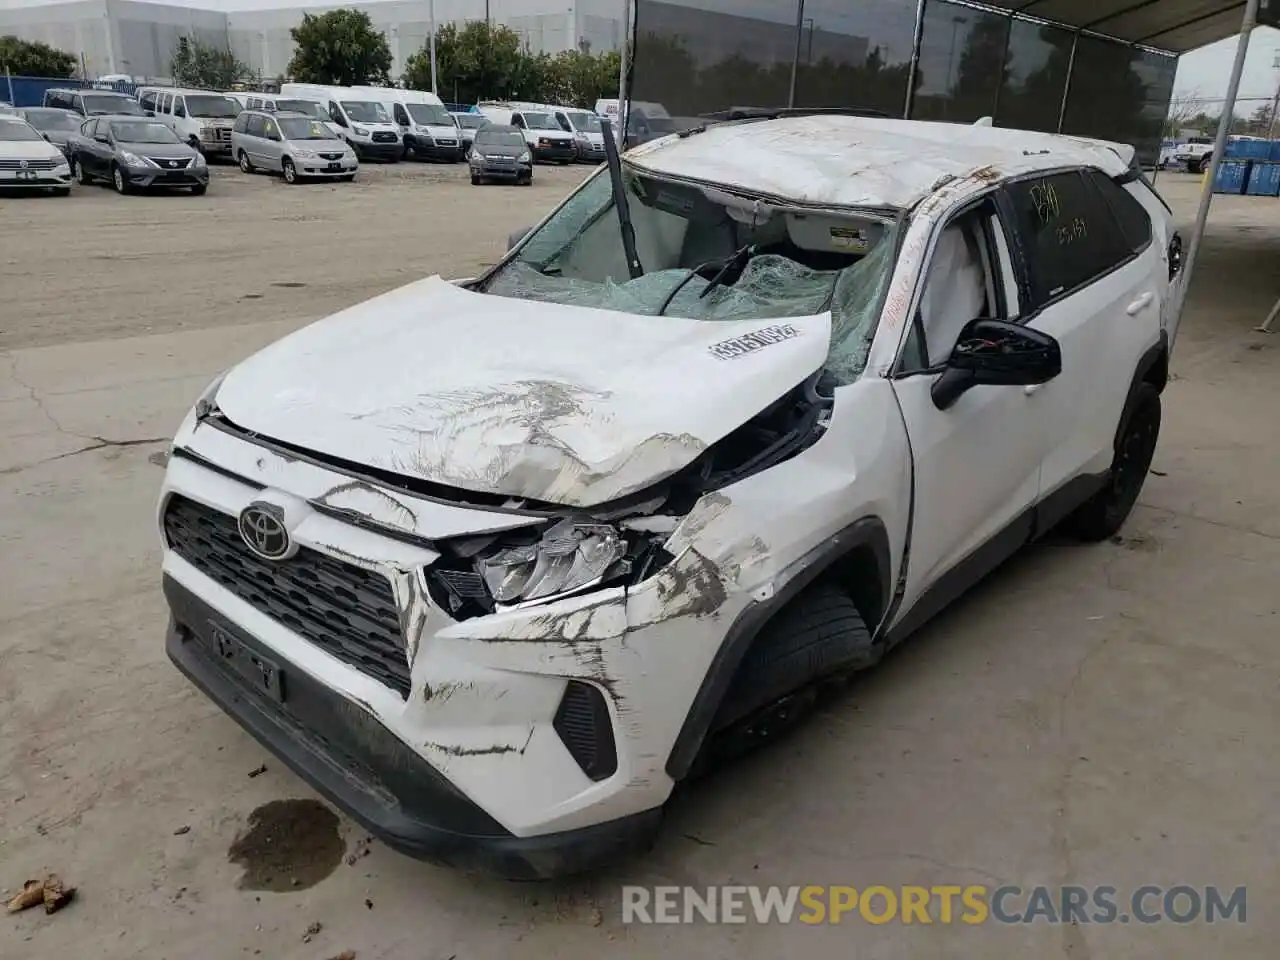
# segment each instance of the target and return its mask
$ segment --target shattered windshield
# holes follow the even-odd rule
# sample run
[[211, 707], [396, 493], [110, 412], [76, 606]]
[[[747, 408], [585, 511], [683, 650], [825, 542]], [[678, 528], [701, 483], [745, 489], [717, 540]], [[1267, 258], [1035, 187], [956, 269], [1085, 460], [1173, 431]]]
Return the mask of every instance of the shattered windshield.
[[769, 319], [832, 313], [832, 339], [827, 368], [842, 384], [861, 375], [894, 258], [896, 223], [880, 211], [794, 209], [774, 206], [764, 200], [650, 176], [624, 164], [624, 182], [642, 275], [631, 278], [607, 168], [603, 168], [574, 194], [486, 281], [485, 292], [494, 295], [605, 309], [646, 316], [669, 316], [709, 321]]

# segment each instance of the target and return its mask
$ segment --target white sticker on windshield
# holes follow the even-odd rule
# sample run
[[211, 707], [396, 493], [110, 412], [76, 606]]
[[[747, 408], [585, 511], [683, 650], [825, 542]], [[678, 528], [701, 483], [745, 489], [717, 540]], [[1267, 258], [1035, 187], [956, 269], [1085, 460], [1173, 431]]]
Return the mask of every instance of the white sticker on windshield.
[[799, 336], [799, 329], [789, 324], [766, 327], [741, 336], [716, 343], [708, 348], [712, 355], [723, 360], [734, 359], [757, 351], [771, 345]]

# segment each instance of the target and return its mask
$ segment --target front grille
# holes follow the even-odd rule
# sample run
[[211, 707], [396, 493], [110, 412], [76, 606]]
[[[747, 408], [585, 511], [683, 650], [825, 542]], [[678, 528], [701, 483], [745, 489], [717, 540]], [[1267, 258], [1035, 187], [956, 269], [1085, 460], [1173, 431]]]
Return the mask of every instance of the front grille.
[[607, 779], [617, 771], [617, 752], [609, 712], [603, 693], [592, 684], [570, 679], [552, 725], [574, 759], [588, 777], [595, 781]]
[[328, 152], [324, 153], [319, 153], [318, 156], [323, 159], [333, 161], [342, 159], [343, 155], [341, 152]]
[[457, 146], [457, 141], [452, 139], [436, 139], [435, 142], [437, 146], [445, 146], [452, 147]]
[[214, 129], [214, 138], [219, 141], [230, 142], [232, 129], [223, 127]]
[[190, 162], [190, 158], [165, 158], [153, 157], [149, 159], [155, 164], [162, 169], [171, 170], [183, 169], [187, 168]]
[[393, 143], [397, 141], [397, 134], [390, 131], [374, 131], [371, 136], [372, 142], [379, 143]]
[[396, 604], [388, 578], [305, 547], [285, 561], [264, 561], [249, 550], [240, 537], [236, 518], [174, 494], [170, 499], [163, 518], [167, 544], [182, 558], [263, 613], [339, 659], [407, 697], [410, 689], [410, 676]]
[[65, 161], [61, 159], [43, 158], [41, 159], [32, 159], [25, 161], [14, 159], [0, 159], [0, 170], [18, 170], [23, 169], [39, 171], [50, 171]]

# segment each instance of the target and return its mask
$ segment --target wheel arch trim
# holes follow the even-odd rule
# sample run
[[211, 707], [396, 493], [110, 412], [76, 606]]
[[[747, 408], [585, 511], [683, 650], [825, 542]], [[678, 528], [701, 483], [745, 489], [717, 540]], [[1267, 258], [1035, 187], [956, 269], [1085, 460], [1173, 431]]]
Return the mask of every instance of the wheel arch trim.
[[[706, 738], [714, 718], [747, 651], [766, 623], [793, 598], [858, 549], [869, 550], [874, 561], [881, 594], [879, 611], [882, 617], [890, 607], [894, 581], [887, 528], [879, 517], [868, 516], [855, 521], [812, 549], [791, 567], [796, 572], [766, 600], [755, 601], [738, 615], [725, 634], [701, 683], [667, 759], [665, 770], [677, 782], [688, 773]], [[878, 624], [867, 623], [873, 635], [877, 634]]]

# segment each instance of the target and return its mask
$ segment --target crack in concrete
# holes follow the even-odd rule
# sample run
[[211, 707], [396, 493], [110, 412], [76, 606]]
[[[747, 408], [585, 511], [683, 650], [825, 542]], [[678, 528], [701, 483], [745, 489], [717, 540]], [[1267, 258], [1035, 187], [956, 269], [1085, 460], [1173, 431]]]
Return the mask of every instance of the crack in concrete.
[[58, 434], [71, 438], [86, 441], [86, 445], [71, 451], [26, 464], [0, 469], [0, 475], [12, 475], [41, 465], [107, 448], [140, 446], [168, 442], [170, 437], [136, 439], [132, 440], [113, 440], [96, 435], [85, 435], [66, 429], [46, 407], [35, 386], [27, 382], [18, 374], [18, 358], [11, 352], [1, 353], [9, 362], [8, 376], [27, 392], [27, 396]]

